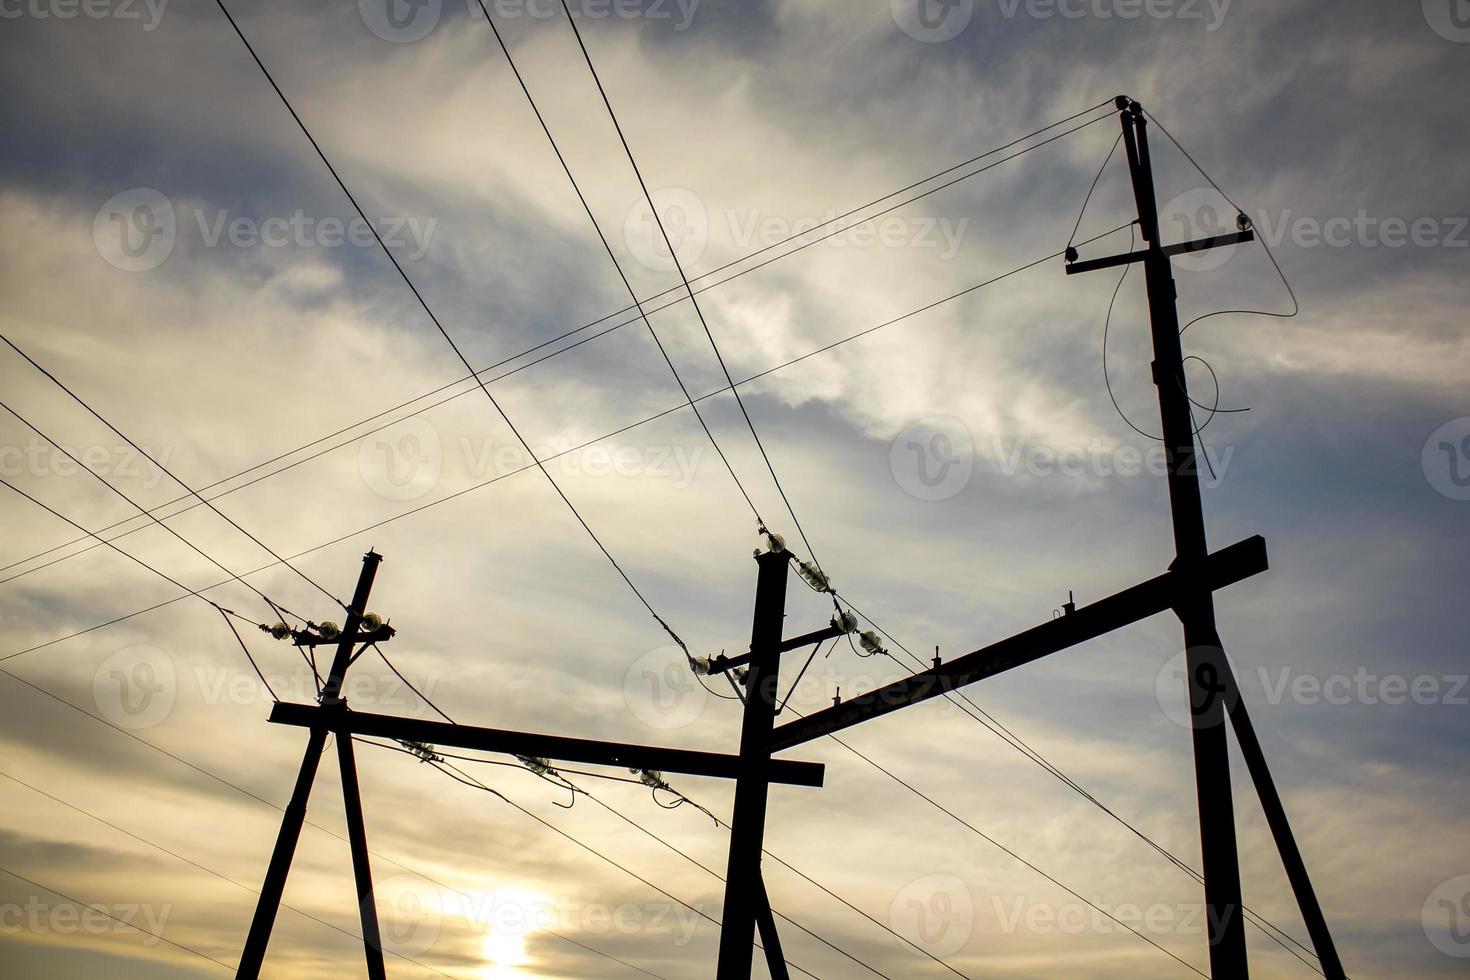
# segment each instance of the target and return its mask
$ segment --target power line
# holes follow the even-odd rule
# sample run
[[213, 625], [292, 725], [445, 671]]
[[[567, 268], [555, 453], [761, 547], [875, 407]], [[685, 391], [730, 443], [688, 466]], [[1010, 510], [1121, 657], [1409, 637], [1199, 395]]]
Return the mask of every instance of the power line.
[[[0, 672], [21, 684], [143, 746], [262, 805], [278, 811], [283, 810], [280, 806], [226, 778], [79, 706], [72, 702], [4, 668], [0, 668]], [[377, 851], [369, 850], [373, 857], [465, 898], [474, 897], [419, 869], [405, 864]], [[664, 978], [557, 931], [548, 929], [547, 934], [599, 956], [659, 980]], [[304, 825], [346, 844], [347, 838], [307, 819]]]
[[341, 177], [237, 24], [222, 0], [216, 0], [218, 6], [264, 76], [353, 207], [420, 306], [464, 366], [474, 377], [492, 406], [548, 482], [625, 583], [664, 631], [682, 647], [683, 641], [653, 607], [576, 508], [510, 419], [428, 304], [419, 290], [387, 245]]
[[[821, 346], [756, 373], [738, 382], [737, 386], [748, 384], [854, 341], [1061, 257], [1063, 252], [1054, 252], [881, 323]], [[445, 496], [318, 544], [290, 557], [294, 560], [456, 499], [534, 467], [527, 465], [490, 478]], [[180, 596], [0, 657], [0, 662], [18, 657], [170, 605], [180, 600]], [[686, 407], [681, 404], [651, 415], [548, 457], [543, 461], [551, 461], [670, 415]], [[1077, 244], [1086, 245], [1130, 227], [1126, 224]], [[725, 385], [699, 397], [695, 401], [707, 400], [730, 389]], [[244, 574], [253, 575], [273, 566], [267, 563]], [[227, 580], [205, 587], [204, 591], [226, 584]]]
[[735, 484], [759, 523], [763, 523], [755, 503], [742, 483], [692, 397], [676, 366], [654, 328], [649, 317], [614, 252], [582, 191], [494, 21], [483, 1], [479, 0], [479, 6], [518, 84], [590, 221], [601, 243], [631, 298], [634, 306], [675, 379], [688, 404]]
[[562, 0], [562, 6], [587, 66], [622, 145], [657, 226], [702, 328], [715, 354], [717, 361], [778, 492], [814, 564], [820, 567], [820, 563], [783, 487], [708, 324], [655, 204], [605, 89], [566, 1]]
[[[92, 476], [107, 488], [199, 555], [226, 573], [233, 580], [255, 594], [274, 610], [278, 605], [262, 592], [249, 584], [239, 575], [194, 544], [173, 528], [163, 522], [98, 472], [82, 463], [76, 456], [5, 402], [0, 401], [0, 406], [63, 454], [77, 466]], [[24, 496], [76, 527], [81, 527], [12, 485], [7, 484]], [[271, 552], [277, 563], [283, 563], [290, 567], [289, 561], [283, 559]], [[198, 595], [196, 591], [180, 585], [192, 594]], [[150, 571], [158, 571], [146, 565]]]
[[[1098, 906], [955, 813], [835, 735], [828, 734], [829, 738], [958, 823], [1032, 871], [1063, 890], [1073, 897], [1199, 975], [1208, 979], [1207, 975], [1150, 937], [1134, 928]], [[800, 717], [804, 717], [801, 712], [791, 709]]]
[[[569, 774], [646, 786], [641, 779], [632, 779], [600, 773], [571, 770], [558, 767], [547, 770], [562, 780], [561, 784], [572, 791], [574, 800], [579, 793], [657, 842], [724, 883], [725, 877], [591, 793], [576, 786], [564, 777]], [[928, 951], [910, 942], [894, 930], [863, 912], [854, 905], [814, 879], [798, 871], [782, 860], [771, 855], [774, 859], [853, 911], [857, 912], [964, 979], [964, 975]], [[890, 980], [878, 970], [791, 917], [773, 908], [772, 912], [803, 932], [885, 980]], [[436, 748], [433, 754], [443, 760], [452, 758], [467, 762], [523, 769], [529, 768], [523, 760], [519, 763], [502, 762], [498, 760], [440, 752]], [[457, 724], [454, 719], [436, 705], [389, 662], [389, 667], [406, 686], [450, 724]], [[665, 784], [664, 788], [668, 789], [683, 802], [688, 802], [707, 815], [719, 826], [729, 829], [729, 825], [718, 818], [711, 811]], [[360, 742], [409, 754], [424, 761], [418, 754], [390, 744], [359, 738]], [[545, 780], [547, 776], [538, 770], [530, 770]]]
[[[201, 488], [201, 492], [213, 489], [254, 471], [270, 465], [327, 440], [405, 408], [514, 361], [634, 309], [628, 307], [561, 334], [528, 349], [482, 368], [473, 375], [466, 376], [348, 425], [317, 439], [275, 456]], [[1111, 118], [1104, 115], [1075, 127], [901, 202], [891, 207], [829, 232], [751, 267], [694, 290], [695, 294], [702, 294], [836, 236], [869, 221], [1015, 159], [1056, 140], [1073, 134], [1093, 124]], [[1076, 119], [1098, 108], [1093, 107], [992, 150], [908, 186], [814, 227], [747, 254], [691, 279], [697, 282], [765, 252], [789, 243], [816, 230], [846, 218], [876, 204], [1015, 145]], [[245, 488], [286, 471], [397, 423], [403, 419], [396, 419], [355, 435], [348, 440], [290, 463], [278, 469], [215, 495], [215, 499]], [[489, 379], [490, 383], [499, 381], [641, 320], [641, 316], [635, 316]], [[1, 567], [0, 571], [5, 571], [82, 541], [78, 538]], [[88, 551], [90, 546], [0, 580], [1, 584]], [[470, 393], [476, 389], [469, 388], [424, 406], [407, 419]], [[648, 314], [660, 312], [685, 301], [687, 297], [681, 296], [666, 303], [647, 309]], [[153, 508], [155, 512], [188, 499], [186, 494]], [[682, 290], [683, 286], [676, 286], [647, 298], [646, 302]], [[123, 526], [135, 518], [128, 518], [100, 529], [106, 531]], [[196, 503], [180, 509], [169, 516], [176, 516], [201, 505]]]
[[[574, 844], [662, 895], [715, 925], [720, 925], [720, 921], [696, 906], [681, 899], [649, 880], [552, 824], [454, 765], [429, 762], [430, 766], [466, 786], [488, 793]], [[799, 972], [818, 980], [815, 974], [787, 960], [787, 965]], [[757, 943], [757, 948], [763, 948]]]
[[5, 867], [0, 867], [0, 872], [34, 887], [55, 895], [79, 907], [95, 910], [122, 925], [207, 961], [233, 972], [235, 967], [192, 947], [177, 942], [120, 917], [98, 904], [84, 902], [56, 889], [24, 876]]
[[[7, 337], [0, 335], [2, 341], [58, 387], [153, 465], [233, 527], [340, 607], [346, 608], [335, 596], [298, 569], [259, 539], [213, 505], [98, 412], [51, 372], [36, 361]], [[63, 449], [64, 453], [74, 460], [70, 453]]]
[[[85, 808], [72, 803], [8, 773], [0, 771], [0, 776], [31, 790], [35, 793], [124, 835], [251, 894], [259, 894], [258, 890], [189, 858], [154, 841], [126, 829]], [[283, 902], [281, 907], [359, 942], [363, 941], [362, 936]], [[392, 949], [387, 949], [391, 954], [435, 974], [453, 979], [452, 975]]]

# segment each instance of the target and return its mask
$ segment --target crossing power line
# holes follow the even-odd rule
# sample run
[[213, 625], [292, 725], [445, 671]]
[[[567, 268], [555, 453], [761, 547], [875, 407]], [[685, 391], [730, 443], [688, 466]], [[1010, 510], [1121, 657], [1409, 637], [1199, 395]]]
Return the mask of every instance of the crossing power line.
[[[954, 171], [1011, 148], [1096, 111], [1102, 103], [1002, 145], [844, 213], [826, 221], [746, 254], [692, 278], [691, 282], [697, 282], [828, 227], [829, 231], [762, 262], [694, 290], [699, 295], [766, 267], [909, 204], [956, 185], [966, 180], [1109, 118], [1108, 114], [1103, 114], [945, 183], [931, 188], [878, 212], [864, 216], [848, 224], [839, 223], [867, 209]], [[285, 460], [318, 444], [349, 432], [475, 379], [471, 374], [371, 415], [200, 488], [201, 493], [216, 489], [255, 471]], [[582, 326], [564, 332], [527, 349], [481, 368], [475, 373], [483, 375], [592, 328], [617, 316], [633, 311], [637, 307], [631, 306], [613, 312]], [[395, 418], [384, 424], [356, 433], [347, 440], [292, 462], [273, 471], [215, 495], [214, 499], [256, 484], [263, 479], [286, 471], [397, 423], [403, 418]], [[490, 384], [503, 380], [526, 369], [608, 335], [621, 328], [641, 321], [642, 316], [635, 316], [489, 379]], [[86, 540], [85, 535], [0, 567], [0, 572], [7, 571]], [[412, 415], [417, 415], [471, 393], [476, 389], [471, 387], [417, 409]], [[1, 584], [85, 552], [89, 547], [0, 580]], [[672, 300], [645, 310], [648, 315], [685, 303], [687, 296], [677, 296]], [[681, 284], [643, 299], [645, 303], [684, 291]], [[152, 508], [156, 512], [191, 499], [185, 494]], [[137, 518], [128, 518], [100, 529], [104, 532], [123, 527]], [[203, 504], [195, 502], [166, 516], [176, 516]]]

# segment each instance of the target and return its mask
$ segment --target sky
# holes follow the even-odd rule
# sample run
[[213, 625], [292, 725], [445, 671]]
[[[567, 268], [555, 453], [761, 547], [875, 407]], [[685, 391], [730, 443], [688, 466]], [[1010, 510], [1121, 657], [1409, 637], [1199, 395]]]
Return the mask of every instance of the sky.
[[[737, 751], [741, 711], [717, 682], [700, 688], [659, 617], [700, 657], [747, 649], [760, 515], [883, 632], [880, 657], [843, 642], [783, 662], [784, 721], [993, 642], [1162, 573], [1173, 558], [1142, 275], [1064, 275], [1069, 242], [1087, 259], [1127, 250], [1135, 211], [1112, 98], [1127, 94], [1148, 109], [1161, 224], [1171, 242], [1253, 223], [1257, 241], [1173, 261], [1204, 455], [1203, 498], [1212, 549], [1262, 534], [1271, 569], [1217, 594], [1219, 627], [1349, 976], [1459, 978], [1470, 968], [1470, 786], [1462, 756], [1470, 728], [1463, 586], [1470, 501], [1465, 120], [1470, 12], [1463, 0], [788, 0], [577, 0], [570, 7], [640, 172], [635, 174], [559, 3], [485, 0], [557, 149], [555, 153], [477, 5], [453, 0], [230, 3], [230, 13], [382, 240], [381, 247], [215, 3], [178, 0], [0, 0], [0, 335], [0, 521], [0, 973], [21, 977], [207, 978], [233, 972], [306, 739], [267, 720], [272, 699], [311, 703], [314, 677], [298, 652], [255, 626], [337, 620], [370, 547], [383, 556], [369, 605], [398, 632], [351, 667], [346, 698], [359, 711], [722, 752]], [[824, 787], [772, 789], [764, 873], [789, 961], [810, 976], [1102, 978], [1209, 973], [1199, 883], [1149, 843], [1198, 870], [1199, 838], [1178, 620], [1164, 614], [974, 686], [971, 707], [930, 701], [785, 754], [826, 765]], [[731, 785], [668, 773], [677, 795], [579, 773], [574, 794], [504, 757], [454, 762], [492, 794], [366, 741], [356, 753], [390, 976], [486, 979], [711, 976], [719, 930]], [[264, 976], [365, 976], [335, 750], [324, 754]], [[1255, 976], [1313, 977], [1306, 934], [1241, 756], [1231, 753], [1245, 903], [1272, 929], [1247, 929]], [[833, 605], [791, 578], [787, 635], [825, 626]]]

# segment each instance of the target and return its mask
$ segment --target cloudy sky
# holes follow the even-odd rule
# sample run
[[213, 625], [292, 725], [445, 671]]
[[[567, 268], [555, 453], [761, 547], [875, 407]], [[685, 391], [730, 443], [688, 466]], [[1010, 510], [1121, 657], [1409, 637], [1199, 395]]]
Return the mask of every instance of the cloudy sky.
[[[737, 407], [560, 7], [545, 0], [486, 2], [617, 263], [610, 259], [476, 4], [455, 0], [232, 4], [230, 11], [391, 252], [515, 427], [498, 414], [388, 260], [216, 5], [204, 0], [1, 0], [0, 331], [188, 486], [173, 481], [9, 347], [0, 348], [0, 518], [0, 954], [7, 977], [208, 978], [233, 970], [305, 737], [266, 722], [271, 698], [219, 613], [128, 554], [255, 623], [275, 621], [260, 592], [305, 620], [339, 619], [347, 597], [369, 546], [385, 555], [370, 604], [399, 631], [386, 650], [404, 676], [459, 722], [725, 751], [738, 745], [739, 707], [696, 686], [675, 647], [530, 461], [518, 432], [649, 603], [700, 656], [745, 649], [754, 588], [755, 508], [887, 633], [892, 659], [823, 648], [795, 688], [786, 713], [807, 712], [908, 672], [905, 654], [956, 656], [1160, 573], [1172, 558], [1141, 278], [1065, 275], [1057, 253], [1135, 216], [1121, 153], [1112, 96], [1137, 97], [1213, 178], [1152, 131], [1165, 235], [1191, 238], [1249, 215], [1300, 302], [1300, 316], [1217, 315], [1184, 334], [1196, 399], [1224, 407], [1200, 436], [1214, 468], [1203, 495], [1214, 548], [1262, 533], [1272, 569], [1219, 595], [1220, 626], [1350, 976], [1464, 977], [1470, 957], [1465, 594], [1470, 484], [1465, 123], [1470, 11], [1462, 0], [957, 0], [582, 0], [576, 20], [729, 372], [738, 389], [810, 545], [803, 542]], [[828, 765], [824, 789], [773, 789], [766, 876], [790, 961], [814, 977], [1181, 977], [1208, 970], [1199, 885], [1139, 835], [1198, 869], [1199, 847], [1177, 621], [1163, 615], [971, 689], [985, 716], [930, 702], [789, 753]], [[575, 775], [579, 801], [520, 767], [458, 763], [500, 799], [402, 755], [363, 744], [357, 752], [392, 976], [708, 978], [712, 975], [728, 833], [692, 806], [661, 810], [644, 787]], [[266, 965], [273, 978], [364, 975], [335, 753], [327, 753]], [[1261, 243], [1176, 260], [1182, 318], [1230, 309], [1289, 314], [1296, 304]], [[1307, 938], [1239, 756], [1232, 761], [1246, 904], [1291, 938]], [[434, 717], [372, 651], [354, 666], [347, 696], [358, 710]], [[276, 697], [311, 702], [312, 675], [294, 650], [235, 620]], [[1252, 925], [1248, 937], [1257, 976], [1314, 976], [1310, 955]], [[788, 634], [825, 625], [831, 602], [792, 581]], [[676, 790], [727, 819], [729, 785], [671, 775]], [[984, 723], [991, 717], [1116, 814], [1110, 817]], [[1081, 248], [1090, 257], [1128, 248], [1127, 229]], [[694, 395], [729, 467], [685, 404]], [[652, 311], [639, 321], [620, 273]]]

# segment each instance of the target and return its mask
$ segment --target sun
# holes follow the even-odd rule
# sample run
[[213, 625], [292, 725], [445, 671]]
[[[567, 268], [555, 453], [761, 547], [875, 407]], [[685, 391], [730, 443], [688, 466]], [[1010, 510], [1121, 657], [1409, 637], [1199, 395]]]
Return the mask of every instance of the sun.
[[480, 980], [523, 980], [531, 974], [522, 970], [532, 964], [526, 946], [527, 936], [546, 925], [546, 917], [553, 906], [550, 900], [538, 893], [520, 888], [510, 887], [485, 895], [481, 908], [487, 915], [482, 921], [485, 927], [480, 950], [484, 964], [479, 972]]
[[517, 968], [529, 964], [529, 957], [526, 951], [525, 937], [523, 933], [506, 933], [488, 932], [484, 938], [481, 952], [487, 964], [483, 973], [484, 980], [500, 980], [506, 978], [523, 976]]

